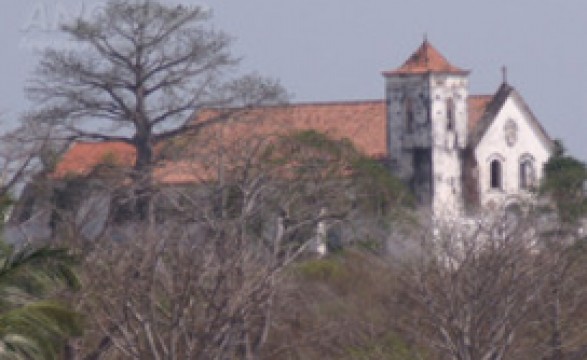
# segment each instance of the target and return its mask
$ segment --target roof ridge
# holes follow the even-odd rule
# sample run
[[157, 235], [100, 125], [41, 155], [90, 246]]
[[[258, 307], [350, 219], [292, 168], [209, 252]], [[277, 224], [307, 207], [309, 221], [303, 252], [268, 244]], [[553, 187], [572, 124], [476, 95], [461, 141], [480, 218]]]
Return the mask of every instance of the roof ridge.
[[479, 124], [476, 127], [473, 134], [471, 136], [472, 143], [475, 147], [478, 144], [486, 130], [488, 129], [498, 112], [503, 106], [503, 105], [509, 96], [515, 89], [511, 86], [506, 83], [502, 83], [492, 97], [485, 107], [484, 113], [479, 120]]
[[285, 108], [295, 106], [318, 106], [341, 105], [368, 104], [385, 103], [385, 99], [381, 98], [382, 99], [344, 100], [320, 101], [287, 102], [276, 104], [264, 104], [245, 106], [215, 108], [217, 107], [204, 107], [196, 111], [197, 112], [211, 111], [234, 110], [240, 110], [238, 109], [247, 110], [255, 109], [276, 108]]
[[300, 106], [318, 106], [341, 105], [360, 104], [364, 104], [385, 103], [385, 99], [366, 99], [362, 100], [343, 100], [321, 101], [310, 101], [292, 102], [283, 104], [267, 105], [254, 106], [254, 108], [268, 108], [277, 107]]

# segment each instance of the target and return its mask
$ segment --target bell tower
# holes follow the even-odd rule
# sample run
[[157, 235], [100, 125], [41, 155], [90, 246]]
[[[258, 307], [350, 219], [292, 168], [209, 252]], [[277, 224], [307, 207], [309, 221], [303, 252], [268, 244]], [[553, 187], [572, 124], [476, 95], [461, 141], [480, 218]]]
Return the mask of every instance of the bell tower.
[[397, 175], [408, 183], [421, 204], [431, 206], [434, 215], [460, 215], [463, 208], [462, 175], [462, 155], [467, 143], [467, 119], [468, 71], [452, 66], [425, 38], [422, 44], [401, 67], [383, 73], [385, 80], [385, 96], [387, 107], [388, 150], [391, 157], [392, 166]]

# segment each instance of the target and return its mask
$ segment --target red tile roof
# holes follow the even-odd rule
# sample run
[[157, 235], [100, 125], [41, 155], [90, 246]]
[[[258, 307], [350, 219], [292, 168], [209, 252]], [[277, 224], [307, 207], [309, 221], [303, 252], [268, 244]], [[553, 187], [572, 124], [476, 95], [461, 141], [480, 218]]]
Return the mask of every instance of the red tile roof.
[[420, 74], [431, 73], [467, 74], [468, 71], [459, 68], [449, 63], [445, 57], [426, 40], [422, 44], [410, 57], [402, 66], [394, 70], [383, 72], [384, 76]]
[[[334, 139], [349, 139], [361, 152], [374, 157], [386, 155], [386, 108], [384, 100], [333, 102], [319, 103], [301, 103], [290, 105], [261, 107], [248, 110], [241, 115], [237, 113], [234, 117], [234, 121], [220, 123], [205, 129], [209, 132], [222, 130], [222, 135], [226, 142], [231, 141], [251, 135], [258, 136], [280, 135], [290, 132], [312, 130], [325, 134]], [[194, 120], [196, 121], [214, 114], [205, 113]]]
[[494, 96], [490, 95], [472, 95], [467, 98], [468, 118], [468, 122], [467, 127], [470, 134], [475, 130], [481, 119], [485, 113], [488, 105]]
[[[383, 100], [296, 104], [290, 105], [261, 107], [248, 110], [241, 114], [234, 114], [234, 118], [208, 126], [195, 135], [185, 135], [177, 140], [184, 143], [176, 160], [169, 156], [155, 170], [155, 178], [162, 183], [172, 184], [214, 179], [213, 166], [209, 168], [182, 160], [181, 156], [189, 156], [190, 151], [185, 149], [193, 145], [201, 153], [203, 149], [210, 153], [227, 146], [237, 147], [248, 140], [255, 138], [260, 139], [295, 131], [315, 130], [336, 139], [349, 139], [359, 150], [372, 157], [387, 156], [387, 141], [386, 106]], [[135, 149], [129, 144], [117, 142], [85, 143], [79, 142], [72, 145], [58, 164], [53, 174], [54, 178], [62, 178], [72, 175], [86, 176], [98, 165], [106, 163], [129, 167], [135, 164]], [[468, 128], [469, 134], [473, 133], [492, 98], [489, 94], [468, 97]], [[206, 111], [193, 121], [201, 121], [216, 115], [216, 111]], [[157, 152], [165, 154], [165, 147]]]
[[115, 165], [130, 167], [134, 165], [135, 161], [135, 148], [127, 143], [117, 142], [76, 142], [70, 148], [62, 157], [56, 167], [52, 175], [57, 178], [62, 178], [70, 176], [87, 176], [97, 165], [108, 163]]
[[[196, 123], [227, 115], [228, 119], [205, 127], [195, 135], [188, 135], [178, 141], [178, 151], [174, 151], [172, 143], [168, 149], [177, 155], [168, 157], [178, 159], [184, 163], [176, 166], [169, 163], [165, 165], [166, 170], [161, 169], [161, 180], [167, 183], [192, 182], [195, 173], [199, 181], [205, 181], [216, 178], [214, 165], [222, 157], [222, 161], [232, 163], [235, 167], [243, 158], [242, 154], [274, 141], [274, 137], [304, 130], [314, 130], [336, 140], [349, 139], [359, 151], [373, 157], [381, 157], [386, 155], [386, 109], [385, 102], [381, 100], [334, 102], [322, 103], [301, 103], [290, 105], [260, 107], [233, 111], [229, 110], [209, 110], [201, 112], [193, 121]], [[189, 157], [194, 158], [193, 166], [182, 160]], [[190, 171], [183, 174], [177, 171], [191, 166]], [[190, 150], [191, 144], [199, 144], [194, 147]], [[234, 157], [227, 161], [226, 157]], [[193, 169], [194, 165], [201, 169]]]
[[[370, 156], [377, 157], [386, 155], [386, 109], [384, 100], [369, 101], [314, 103], [261, 107], [248, 110], [241, 114], [234, 113], [234, 119], [208, 126], [195, 135], [184, 135], [186, 144], [195, 144], [195, 147], [208, 147], [208, 153], [228, 144], [233, 145], [254, 138], [282, 135], [293, 131], [314, 130], [323, 133], [334, 139], [348, 139], [361, 151]], [[99, 164], [114, 162], [117, 166], [134, 166], [135, 150], [130, 144], [111, 142], [96, 143], [92, 142], [79, 142], [72, 145], [58, 164], [53, 174], [56, 179], [73, 175], [86, 176]], [[180, 161], [165, 161], [155, 171], [155, 177], [165, 183], [177, 183], [193, 181], [193, 176], [185, 176], [185, 169], [191, 165]], [[214, 111], [206, 111], [195, 122], [205, 117], [214, 116]], [[207, 169], [199, 169], [200, 174], [205, 173], [204, 178], [211, 177]], [[181, 150], [182, 154], [187, 155], [186, 150]]]

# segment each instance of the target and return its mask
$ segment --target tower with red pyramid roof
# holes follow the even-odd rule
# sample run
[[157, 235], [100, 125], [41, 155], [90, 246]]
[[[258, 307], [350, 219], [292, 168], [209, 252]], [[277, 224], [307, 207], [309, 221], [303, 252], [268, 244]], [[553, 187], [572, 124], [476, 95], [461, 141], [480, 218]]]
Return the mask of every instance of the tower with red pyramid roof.
[[398, 175], [410, 184], [421, 203], [430, 204], [434, 213], [460, 214], [463, 207], [462, 171], [463, 165], [463, 153], [467, 145], [467, 116], [468, 76], [469, 72], [453, 65], [425, 39], [423, 43], [399, 68], [384, 72], [385, 82], [385, 96], [387, 104], [388, 144], [392, 165]]

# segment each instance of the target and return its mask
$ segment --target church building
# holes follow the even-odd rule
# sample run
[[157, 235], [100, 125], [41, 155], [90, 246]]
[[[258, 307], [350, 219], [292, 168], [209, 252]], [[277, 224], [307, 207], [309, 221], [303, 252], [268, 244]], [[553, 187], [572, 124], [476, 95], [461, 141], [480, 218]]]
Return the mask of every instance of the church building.
[[[388, 164], [390, 170], [408, 184], [421, 204], [431, 208], [435, 215], [459, 216], [479, 209], [496, 208], [528, 198], [542, 176], [543, 166], [553, 151], [553, 143], [521, 96], [505, 79], [494, 95], [470, 95], [469, 90], [469, 72], [453, 65], [425, 39], [420, 47], [398, 68], [384, 72], [384, 98], [375, 100], [302, 103], [262, 107], [255, 110], [264, 115], [253, 122], [226, 122], [207, 129], [209, 137], [214, 131], [223, 135], [215, 137], [231, 141], [246, 134], [260, 135], [300, 130], [316, 130], [336, 139], [348, 138], [361, 151]], [[129, 145], [121, 143], [78, 143], [71, 146], [55, 169], [54, 176], [58, 178], [74, 175], [86, 175], [109, 154], [115, 154], [117, 158], [131, 166], [134, 162], [134, 149]], [[173, 164], [164, 164], [154, 175], [161, 183], [174, 184], [191, 181], [189, 176], [177, 173]]]
[[503, 82], [494, 95], [470, 95], [468, 90], [469, 72], [450, 64], [426, 39], [412, 56], [399, 68], [384, 73], [387, 113], [388, 153], [393, 170], [403, 179], [409, 183], [421, 203], [430, 204], [434, 214], [450, 213], [462, 214], [466, 204], [468, 209], [504, 206], [527, 197], [542, 175], [543, 166], [552, 153], [553, 143], [519, 93], [507, 83], [505, 73]]

